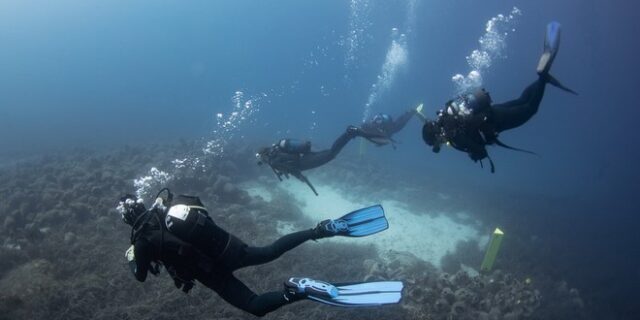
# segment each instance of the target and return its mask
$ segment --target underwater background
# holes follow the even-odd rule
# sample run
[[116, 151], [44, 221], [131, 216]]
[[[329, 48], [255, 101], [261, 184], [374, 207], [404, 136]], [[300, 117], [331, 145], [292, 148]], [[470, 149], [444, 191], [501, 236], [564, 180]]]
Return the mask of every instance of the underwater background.
[[[480, 299], [501, 293], [505, 301], [492, 316], [498, 319], [636, 319], [639, 313], [640, 251], [638, 190], [640, 153], [636, 106], [639, 66], [637, 3], [623, 0], [508, 1], [353, 0], [349, 1], [53, 1], [0, 1], [0, 234], [0, 319], [38, 318], [77, 319], [251, 318], [201, 287], [187, 296], [174, 289], [168, 277], [153, 278], [139, 285], [127, 270], [123, 256], [130, 232], [113, 209], [122, 193], [137, 192], [148, 200], [165, 183], [178, 191], [200, 195], [221, 225], [251, 243], [265, 244], [284, 231], [313, 226], [318, 219], [341, 215], [362, 205], [384, 204], [391, 226], [389, 234], [364, 240], [308, 244], [268, 266], [242, 272], [243, 280], [259, 293], [280, 287], [285, 271], [332, 280], [394, 277], [411, 282], [401, 305], [377, 310], [345, 310], [305, 303], [288, 306], [267, 316], [274, 319], [326, 316], [360, 319], [440, 319], [454, 311], [436, 306], [444, 288], [466, 287], [463, 270], [479, 267], [487, 235], [497, 226], [507, 234], [496, 264], [501, 273], [480, 276], [482, 282], [502, 281], [493, 292], [471, 289]], [[269, 170], [255, 165], [254, 152], [283, 138], [309, 139], [315, 150], [329, 147], [345, 128], [381, 111], [396, 116], [422, 102], [429, 117], [467, 85], [465, 76], [475, 69], [496, 103], [513, 99], [534, 79], [546, 24], [558, 20], [563, 26], [562, 45], [551, 73], [580, 95], [575, 97], [548, 85], [539, 112], [525, 125], [500, 135], [505, 143], [537, 152], [538, 157], [499, 148], [489, 148], [497, 169], [494, 175], [451, 148], [435, 154], [422, 142], [420, 121], [413, 120], [396, 137], [397, 149], [352, 141], [336, 160], [307, 174], [321, 193], [317, 198], [299, 181], [278, 182]], [[483, 307], [470, 302], [456, 318], [477, 318]], [[509, 302], [508, 295], [534, 295], [529, 309], [515, 313], [524, 298]], [[485, 51], [490, 60], [473, 60], [473, 50]], [[478, 39], [490, 39], [492, 45], [483, 48]]]

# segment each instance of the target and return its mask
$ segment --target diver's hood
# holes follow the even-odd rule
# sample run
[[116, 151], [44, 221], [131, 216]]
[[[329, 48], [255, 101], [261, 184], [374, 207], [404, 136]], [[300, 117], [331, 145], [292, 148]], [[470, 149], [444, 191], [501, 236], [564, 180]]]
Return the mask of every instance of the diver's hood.
[[264, 159], [263, 161], [262, 156], [259, 152], [255, 154], [256, 160], [257, 160], [257, 164], [260, 165], [264, 164]]
[[424, 124], [422, 132], [423, 139], [427, 145], [432, 146], [436, 145], [439, 143], [438, 138], [439, 133], [440, 135], [440, 131], [439, 129], [434, 121], [429, 120]]

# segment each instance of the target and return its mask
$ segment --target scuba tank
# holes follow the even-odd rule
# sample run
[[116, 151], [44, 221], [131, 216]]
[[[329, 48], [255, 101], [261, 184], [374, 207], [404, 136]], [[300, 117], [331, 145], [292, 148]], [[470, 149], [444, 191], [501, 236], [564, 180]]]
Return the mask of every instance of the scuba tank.
[[470, 114], [474, 114], [478, 113], [483, 112], [490, 108], [492, 100], [488, 92], [483, 88], [482, 89], [478, 89], [471, 93], [466, 95], [467, 96], [462, 97], [462, 100], [466, 109], [468, 109]]
[[311, 141], [306, 141], [295, 139], [282, 139], [277, 145], [284, 153], [295, 154], [305, 154], [311, 151]]
[[167, 189], [168, 196], [167, 199], [162, 199], [163, 204], [166, 208], [166, 213], [164, 221], [166, 228], [171, 234], [195, 247], [198, 250], [218, 263], [225, 265], [236, 262], [240, 258], [240, 254], [243, 252], [242, 248], [246, 246], [241, 240], [216, 225], [209, 215], [207, 210], [198, 197], [194, 196], [180, 195], [175, 196]]

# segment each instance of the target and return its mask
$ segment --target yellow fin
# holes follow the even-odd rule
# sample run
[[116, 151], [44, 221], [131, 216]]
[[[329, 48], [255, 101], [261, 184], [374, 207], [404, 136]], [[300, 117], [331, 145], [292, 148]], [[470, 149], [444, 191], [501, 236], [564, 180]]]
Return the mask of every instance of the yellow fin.
[[427, 119], [423, 112], [423, 104], [421, 103], [415, 108], [416, 112], [416, 115], [421, 121], [426, 122], [427, 120]]

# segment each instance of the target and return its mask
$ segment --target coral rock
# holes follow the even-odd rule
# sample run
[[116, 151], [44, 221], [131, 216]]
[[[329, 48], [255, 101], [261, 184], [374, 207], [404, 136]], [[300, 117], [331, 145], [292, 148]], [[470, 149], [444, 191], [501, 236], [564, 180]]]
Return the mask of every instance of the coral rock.
[[435, 312], [437, 313], [441, 313], [446, 311], [449, 310], [450, 306], [449, 308], [450, 305], [448, 301], [442, 298], [441, 298], [437, 300], [436, 301], [433, 306]]
[[67, 244], [69, 244], [75, 241], [76, 237], [74, 233], [70, 232], [66, 232], [64, 236], [64, 242]]
[[445, 299], [450, 303], [452, 303], [454, 300], [455, 302], [455, 297], [454, 293], [451, 288], [446, 287], [448, 288], [443, 288], [441, 292], [441, 296]]

